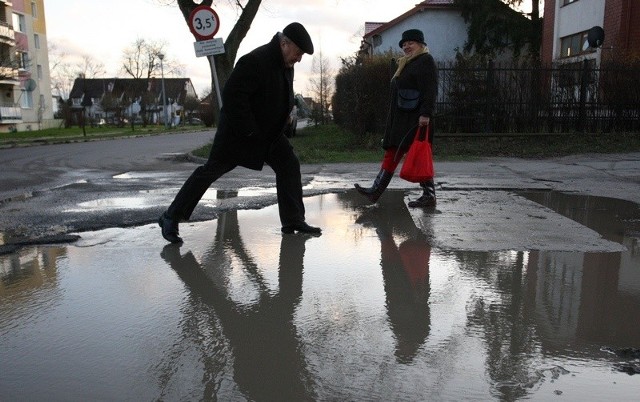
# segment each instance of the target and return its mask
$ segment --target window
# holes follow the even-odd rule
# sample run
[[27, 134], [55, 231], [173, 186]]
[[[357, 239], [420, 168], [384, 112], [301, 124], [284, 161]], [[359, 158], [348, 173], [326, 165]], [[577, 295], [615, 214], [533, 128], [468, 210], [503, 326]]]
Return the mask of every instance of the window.
[[0, 60], [9, 60], [11, 56], [11, 49], [7, 46], [0, 46]]
[[0, 23], [2, 23], [4, 25], [8, 25], [7, 22], [7, 16], [9, 15], [6, 11], [10, 8], [6, 7], [6, 6], [5, 2], [0, 2]]
[[17, 51], [16, 54], [16, 60], [18, 64], [18, 68], [20, 69], [27, 70], [29, 67], [29, 60], [28, 53], [26, 52]]
[[40, 49], [40, 41], [39, 36], [38, 34], [34, 34], [34, 45], [36, 49]]
[[23, 88], [21, 98], [20, 96], [21, 102], [21, 107], [25, 109], [29, 109], [33, 108], [33, 98], [32, 91], [28, 91], [24, 89]]
[[42, 65], [37, 65], [37, 77], [40, 81], [43, 77], [43, 70]]
[[13, 27], [15, 31], [22, 32], [24, 33], [26, 30], [26, 24], [24, 15], [15, 13], [13, 13]]
[[35, 1], [32, 1], [31, 4], [31, 11], [33, 18], [37, 18], [38, 16], [38, 14], [37, 5]]
[[560, 53], [559, 57], [563, 58], [576, 56], [580, 54], [588, 53], [592, 51], [589, 47], [588, 40], [588, 32], [586, 31], [580, 33], [568, 36], [561, 39]]
[[562, 0], [562, 6], [566, 6], [567, 5], [575, 2], [579, 0]]

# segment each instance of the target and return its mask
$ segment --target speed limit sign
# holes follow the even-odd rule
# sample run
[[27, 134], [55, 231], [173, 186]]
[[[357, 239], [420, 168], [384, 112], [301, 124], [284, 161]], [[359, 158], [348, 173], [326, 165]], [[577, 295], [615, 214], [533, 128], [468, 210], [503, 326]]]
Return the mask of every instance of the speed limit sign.
[[219, 29], [219, 18], [215, 11], [208, 6], [200, 5], [192, 10], [188, 20], [190, 29], [194, 36], [199, 40], [203, 40], [212, 39]]

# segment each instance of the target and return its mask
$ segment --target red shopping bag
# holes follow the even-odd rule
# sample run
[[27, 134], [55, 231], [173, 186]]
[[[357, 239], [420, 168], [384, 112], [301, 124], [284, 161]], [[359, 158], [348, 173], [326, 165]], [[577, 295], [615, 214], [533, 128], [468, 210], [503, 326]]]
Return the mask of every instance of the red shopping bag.
[[418, 127], [415, 137], [407, 153], [400, 172], [400, 177], [410, 182], [419, 183], [434, 179], [434, 171], [431, 145], [428, 140], [428, 131], [430, 127]]

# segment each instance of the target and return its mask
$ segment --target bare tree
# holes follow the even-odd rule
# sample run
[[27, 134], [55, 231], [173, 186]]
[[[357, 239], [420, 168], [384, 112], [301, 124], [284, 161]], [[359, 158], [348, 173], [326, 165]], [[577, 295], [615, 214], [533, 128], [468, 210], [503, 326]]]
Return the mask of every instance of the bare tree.
[[[240, 11], [239, 17], [226, 39], [224, 43], [225, 53], [214, 56], [215, 63], [220, 89], [224, 86], [233, 68], [239, 47], [248, 32], [262, 2], [262, 0], [234, 0], [233, 2]], [[191, 11], [198, 6], [203, 5], [211, 7], [213, 0], [204, 0], [197, 2], [190, 0], [175, 0], [179, 7], [187, 24]], [[212, 102], [217, 104], [216, 110], [220, 110], [215, 97], [212, 97]], [[172, 3], [174, 0], [159, 0], [167, 4]], [[212, 70], [212, 87], [214, 82]]]
[[143, 39], [137, 39], [133, 45], [123, 51], [122, 58], [122, 66], [121, 68], [123, 73], [130, 76], [135, 79], [142, 78], [150, 78], [154, 67], [153, 60], [149, 54], [151, 46]]
[[56, 94], [64, 100], [68, 99], [72, 84], [74, 80], [69, 78], [68, 69], [68, 64], [65, 60], [66, 54], [59, 49], [55, 43], [49, 42], [49, 62], [50, 76], [52, 88], [52, 93]]
[[106, 73], [105, 67], [103, 63], [95, 61], [91, 56], [85, 55], [81, 55], [81, 61], [75, 64], [75, 68], [76, 76], [80, 77], [89, 78], [96, 78], [103, 77]]
[[[132, 45], [124, 50], [122, 56], [122, 64], [121, 69], [122, 73], [135, 79], [157, 77], [161, 75], [160, 55], [166, 55], [165, 48], [167, 43], [161, 42], [155, 42], [142, 38], [138, 38]], [[166, 76], [180, 76], [184, 74], [184, 66], [165, 56], [162, 67]]]
[[312, 117], [318, 124], [327, 124], [330, 119], [330, 101], [334, 87], [333, 82], [334, 72], [330, 66], [328, 59], [323, 56], [322, 50], [320, 50], [317, 55], [313, 56], [311, 77], [309, 80], [309, 90], [311, 93], [315, 104], [312, 110]]
[[62, 51], [53, 43], [49, 45], [49, 64], [52, 88], [52, 92], [55, 93], [64, 100], [68, 100], [73, 85], [76, 78], [80, 77], [85, 78], [97, 78], [105, 75], [105, 69], [104, 64], [96, 61], [90, 56], [86, 55], [80, 55], [80, 61], [72, 63], [72, 56]]
[[[132, 103], [138, 101], [141, 108], [140, 113], [143, 122], [143, 126], [146, 126], [149, 118], [149, 106], [153, 105], [154, 101], [153, 95], [143, 89], [147, 85], [139, 85], [140, 80], [145, 80], [162, 76], [160, 75], [179, 77], [184, 75], [184, 66], [167, 56], [165, 50], [167, 43], [148, 40], [143, 38], [137, 38], [132, 45], [123, 51], [121, 71], [124, 75], [129, 76], [134, 79], [134, 83], [130, 89], [132, 98], [127, 100]], [[131, 118], [131, 125], [133, 131], [134, 123], [135, 119]]]

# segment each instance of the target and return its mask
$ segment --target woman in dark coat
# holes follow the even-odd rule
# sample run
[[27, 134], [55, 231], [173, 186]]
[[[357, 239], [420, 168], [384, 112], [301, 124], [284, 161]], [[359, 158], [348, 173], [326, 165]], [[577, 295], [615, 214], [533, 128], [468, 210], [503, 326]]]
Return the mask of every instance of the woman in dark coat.
[[[429, 140], [431, 144], [433, 136], [432, 118], [437, 92], [437, 69], [433, 57], [429, 54], [422, 31], [415, 29], [404, 31], [399, 44], [405, 55], [398, 60], [398, 66], [391, 83], [391, 95], [389, 112], [382, 146], [385, 151], [381, 169], [371, 188], [364, 188], [355, 183], [355, 188], [372, 202], [376, 202], [388, 185], [398, 165], [402, 155], [407, 152], [415, 136], [416, 126], [429, 127]], [[420, 183], [423, 190], [422, 196], [416, 200], [409, 203], [409, 207], [434, 207], [436, 203], [434, 183], [433, 179]]]

